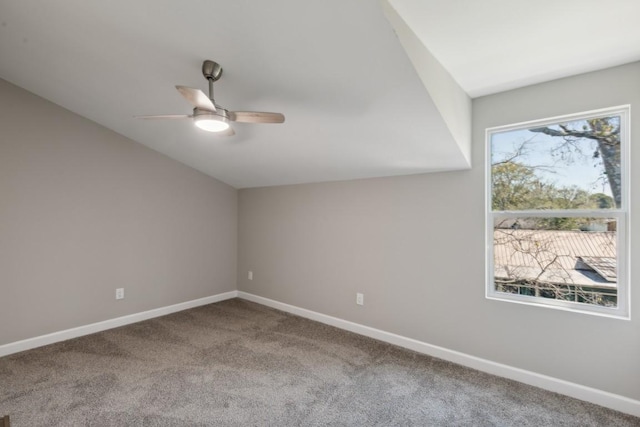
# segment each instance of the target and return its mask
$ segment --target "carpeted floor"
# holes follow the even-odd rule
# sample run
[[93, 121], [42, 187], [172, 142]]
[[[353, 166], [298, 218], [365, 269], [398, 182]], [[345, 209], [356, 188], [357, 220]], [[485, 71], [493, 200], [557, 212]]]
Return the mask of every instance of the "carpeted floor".
[[0, 358], [0, 414], [11, 414], [12, 427], [57, 426], [492, 426], [640, 426], [640, 419], [570, 398], [479, 372], [242, 300], [234, 299]]

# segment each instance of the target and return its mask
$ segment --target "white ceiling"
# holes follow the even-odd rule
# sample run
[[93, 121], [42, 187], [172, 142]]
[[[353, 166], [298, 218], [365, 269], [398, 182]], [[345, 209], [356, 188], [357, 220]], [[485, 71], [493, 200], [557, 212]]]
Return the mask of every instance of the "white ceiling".
[[[0, 77], [238, 188], [397, 175], [466, 168], [468, 164], [386, 19], [379, 2], [371, 0], [233, 0], [142, 0], [126, 1], [66, 0], [53, 2], [37, 0], [0, 0]], [[640, 0], [483, 0], [389, 0], [418, 37], [469, 95], [476, 96], [640, 59], [640, 27], [634, 22], [640, 14]], [[188, 121], [144, 121], [131, 118], [141, 114], [190, 114], [191, 108], [173, 87], [177, 84], [207, 89], [199, 68], [204, 59], [216, 60], [224, 67], [223, 79], [216, 83], [216, 101], [230, 110], [278, 111], [286, 114], [285, 124], [235, 124], [236, 136], [221, 138], [197, 129]]]
[[475, 97], [640, 60], [640, 0], [480, 0], [389, 0], [430, 51], [454, 77], [458, 83], [471, 97]]

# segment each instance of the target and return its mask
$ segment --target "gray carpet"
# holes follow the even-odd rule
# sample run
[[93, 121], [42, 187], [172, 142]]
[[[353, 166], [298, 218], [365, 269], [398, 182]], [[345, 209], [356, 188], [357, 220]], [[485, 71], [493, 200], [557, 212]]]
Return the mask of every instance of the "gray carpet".
[[479, 372], [245, 301], [234, 299], [0, 358], [0, 414], [11, 414], [12, 427], [29, 426], [419, 426], [640, 426], [640, 419], [539, 389]]

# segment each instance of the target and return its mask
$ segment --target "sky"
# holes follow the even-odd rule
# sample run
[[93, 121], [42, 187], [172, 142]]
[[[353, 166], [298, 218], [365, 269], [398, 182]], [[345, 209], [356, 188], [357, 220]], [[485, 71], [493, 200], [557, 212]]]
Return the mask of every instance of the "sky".
[[[513, 161], [530, 166], [542, 166], [535, 168], [536, 175], [544, 181], [554, 183], [558, 187], [576, 186], [591, 193], [604, 193], [611, 196], [611, 191], [604, 177], [604, 167], [600, 159], [592, 157], [597, 147], [596, 142], [588, 139], [581, 139], [575, 144], [578, 148], [567, 155], [567, 151], [562, 152], [559, 148], [565, 141], [559, 137], [553, 137], [540, 133], [532, 132], [527, 129], [518, 129], [495, 133], [491, 134], [492, 154], [492, 163], [511, 157], [524, 142], [524, 152]], [[580, 129], [585, 121], [569, 122], [571, 128]]]

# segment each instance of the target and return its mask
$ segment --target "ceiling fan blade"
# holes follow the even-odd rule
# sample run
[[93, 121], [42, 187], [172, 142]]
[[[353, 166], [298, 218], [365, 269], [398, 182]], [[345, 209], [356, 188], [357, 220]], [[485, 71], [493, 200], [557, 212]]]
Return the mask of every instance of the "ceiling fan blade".
[[233, 121], [239, 122], [254, 123], [283, 123], [285, 119], [284, 115], [280, 113], [266, 112], [262, 112], [240, 111], [233, 112], [229, 111], [229, 119]]
[[194, 116], [188, 115], [144, 115], [140, 116], [134, 116], [134, 118], [141, 119], [180, 119], [191, 118]]
[[176, 88], [181, 94], [184, 98], [194, 106], [200, 109], [210, 111], [216, 111], [216, 108], [212, 101], [208, 98], [206, 94], [200, 90], [184, 86], [177, 85]]

